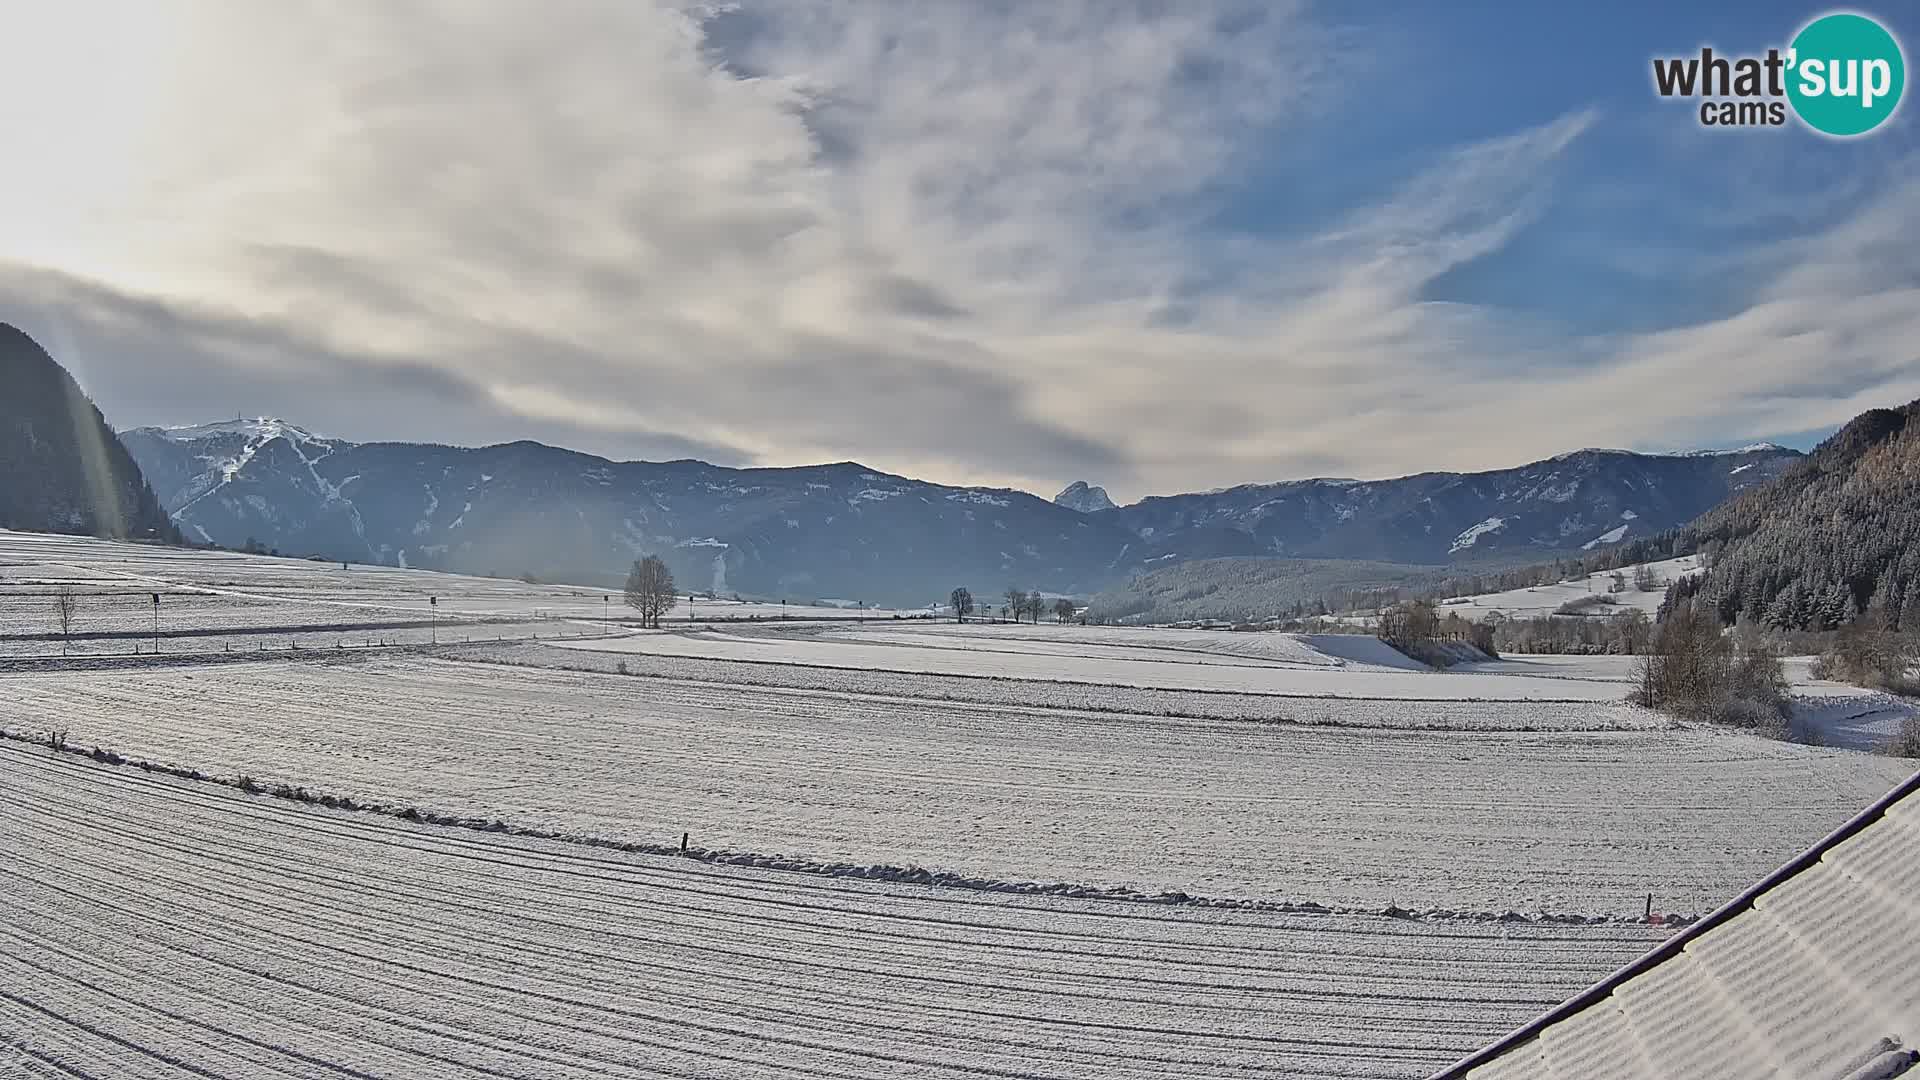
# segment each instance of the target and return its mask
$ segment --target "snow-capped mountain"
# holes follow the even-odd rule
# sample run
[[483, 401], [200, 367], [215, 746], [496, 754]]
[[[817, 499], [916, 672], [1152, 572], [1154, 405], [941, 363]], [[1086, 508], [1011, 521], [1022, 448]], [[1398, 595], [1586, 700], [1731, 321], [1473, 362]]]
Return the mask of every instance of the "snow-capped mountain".
[[1090, 513], [1116, 508], [1103, 487], [1090, 486], [1084, 481], [1075, 481], [1053, 498], [1053, 503], [1084, 513]]
[[1093, 517], [1115, 520], [1163, 557], [1171, 553], [1182, 559], [1235, 555], [1277, 555], [1364, 559], [1423, 564], [1596, 548], [1680, 526], [1742, 489], [1770, 480], [1803, 456], [1796, 451], [1768, 444], [1726, 451], [1654, 456], [1618, 450], [1585, 449], [1511, 469], [1477, 473], [1429, 473], [1383, 481], [1313, 480], [1236, 487], [1217, 492], [1152, 498]]
[[941, 486], [849, 464], [736, 470], [697, 462], [616, 462], [528, 441], [475, 449], [404, 443], [356, 443], [326, 438], [282, 420], [257, 419], [123, 432], [122, 439], [187, 537], [238, 548], [249, 540], [287, 552], [408, 566], [579, 581], [617, 582], [636, 554], [660, 553], [687, 587], [762, 596], [839, 597], [917, 604], [958, 584], [993, 591], [1012, 585], [1066, 593], [1093, 590], [1136, 572], [1191, 559], [1231, 555], [1319, 556], [1433, 565], [1493, 557], [1513, 561], [1602, 546], [1683, 524], [1739, 489], [1772, 477], [1801, 455], [1775, 447], [1669, 457], [1587, 449], [1510, 470], [1470, 474], [1434, 473], [1381, 481], [1305, 480], [1159, 498], [1115, 508], [1102, 489], [1076, 482], [1052, 502], [1015, 490]]
[[1121, 529], [1020, 491], [929, 484], [846, 463], [797, 468], [733, 469], [696, 462], [618, 462], [526, 441], [475, 449], [404, 443], [360, 444], [320, 437], [280, 420], [240, 420], [193, 427], [132, 429], [121, 434], [188, 538], [239, 548], [249, 540], [293, 554], [553, 580], [616, 583], [638, 554], [659, 553], [687, 589], [802, 599], [829, 596], [918, 605], [958, 584], [989, 592], [1011, 585], [1085, 591], [1108, 579], [1130, 539]]

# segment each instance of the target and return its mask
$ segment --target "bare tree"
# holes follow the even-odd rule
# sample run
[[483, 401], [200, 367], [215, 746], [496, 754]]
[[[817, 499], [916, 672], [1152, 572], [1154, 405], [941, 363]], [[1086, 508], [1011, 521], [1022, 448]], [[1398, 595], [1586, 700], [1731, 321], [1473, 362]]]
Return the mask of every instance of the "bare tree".
[[1028, 593], [1025, 603], [1025, 608], [1028, 615], [1037, 626], [1046, 609], [1046, 602], [1038, 590]]
[[1664, 681], [1664, 658], [1656, 653], [1643, 653], [1635, 663], [1632, 674], [1635, 686], [1633, 702], [1648, 708], [1657, 707], [1660, 703], [1660, 687]]
[[1006, 591], [1005, 596], [1006, 603], [1005, 610], [1010, 618], [1017, 623], [1025, 613], [1026, 607], [1026, 593], [1021, 589], [1009, 587]]
[[1070, 623], [1077, 609], [1071, 599], [1061, 598], [1054, 601], [1053, 612], [1057, 622], [1063, 624]]
[[1651, 592], [1656, 591], [1660, 588], [1658, 580], [1652, 568], [1648, 564], [1642, 563], [1635, 568], [1633, 580], [1636, 590], [1642, 592]]
[[1619, 650], [1629, 655], [1640, 655], [1647, 652], [1652, 640], [1653, 628], [1650, 620], [1643, 610], [1630, 609], [1615, 621], [1614, 626], [1617, 636]]
[[669, 569], [658, 556], [650, 555], [634, 562], [625, 586], [626, 603], [638, 612], [643, 627], [658, 628], [663, 615], [674, 607], [678, 600], [675, 582]]
[[973, 613], [975, 609], [974, 601], [970, 590], [964, 587], [956, 587], [950, 595], [950, 604], [958, 622], [964, 623], [967, 617]]
[[74, 590], [69, 586], [62, 586], [55, 594], [55, 614], [62, 638], [62, 648], [63, 656], [67, 654], [69, 645], [71, 631], [76, 614], [78, 601]]

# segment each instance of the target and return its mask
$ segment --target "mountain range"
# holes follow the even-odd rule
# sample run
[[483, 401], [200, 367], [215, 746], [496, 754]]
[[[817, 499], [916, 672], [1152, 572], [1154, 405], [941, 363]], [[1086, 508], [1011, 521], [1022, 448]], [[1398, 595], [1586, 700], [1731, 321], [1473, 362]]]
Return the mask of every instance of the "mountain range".
[[278, 420], [238, 420], [187, 428], [130, 430], [122, 436], [190, 539], [371, 562], [554, 580], [613, 583], [639, 554], [656, 553], [666, 559], [684, 588], [758, 596], [923, 603], [946, 592], [941, 583], [1036, 582], [1063, 591], [1089, 589], [1112, 571], [1111, 560], [1126, 546], [1116, 527], [1019, 491], [945, 486], [882, 473], [851, 462], [795, 468], [725, 468], [696, 461], [618, 462], [526, 441], [476, 448], [331, 440]]
[[1603, 449], [1580, 450], [1509, 469], [1470, 473], [1435, 472], [1379, 481], [1319, 479], [1239, 486], [1220, 491], [1149, 498], [1091, 516], [1114, 521], [1149, 548], [1148, 562], [1249, 555], [1357, 559], [1424, 565], [1514, 557], [1533, 559], [1552, 553], [1596, 548], [1678, 527], [1738, 492], [1766, 483], [1803, 457], [1799, 452], [1766, 443], [1736, 449], [1664, 456]]
[[993, 591], [1010, 584], [1068, 593], [1087, 593], [1139, 572], [1193, 559], [1248, 555], [1364, 559], [1420, 565], [1527, 559], [1618, 542], [1679, 526], [1736, 492], [1776, 475], [1802, 455], [1773, 445], [1683, 456], [1587, 449], [1517, 468], [1479, 473], [1432, 473], [1381, 481], [1303, 480], [1147, 499], [1116, 507], [1101, 489], [1078, 482], [1051, 501], [1010, 489], [941, 486], [848, 463], [788, 468], [726, 468], [696, 461], [618, 462], [527, 441], [477, 448], [329, 440], [283, 420], [243, 419], [191, 427], [131, 429], [121, 436], [188, 538], [235, 547], [251, 542], [290, 553], [440, 569], [588, 582], [613, 582], [639, 553], [660, 553], [689, 588], [758, 596], [926, 603], [952, 584]]
[[1102, 488], [1078, 481], [1051, 501], [1011, 489], [941, 485], [890, 474], [852, 462], [789, 468], [727, 468], [697, 461], [621, 462], [526, 441], [477, 448], [332, 439], [279, 419], [242, 419], [176, 428], [141, 427], [115, 434], [61, 366], [24, 333], [0, 323], [0, 374], [9, 390], [0, 411], [0, 526], [171, 539], [383, 564], [587, 583], [617, 583], [637, 555], [660, 553], [688, 589], [766, 597], [923, 604], [962, 584], [985, 596], [1009, 585], [1079, 595], [1194, 560], [1252, 557], [1291, 560], [1289, 576], [1318, 560], [1369, 560], [1379, 566], [1517, 563], [1613, 545], [1680, 527], [1733, 496], [1799, 467], [1804, 455], [1771, 444], [1679, 456], [1585, 449], [1510, 469], [1471, 473], [1428, 473], [1386, 480], [1309, 479], [1160, 497], [1117, 507]]

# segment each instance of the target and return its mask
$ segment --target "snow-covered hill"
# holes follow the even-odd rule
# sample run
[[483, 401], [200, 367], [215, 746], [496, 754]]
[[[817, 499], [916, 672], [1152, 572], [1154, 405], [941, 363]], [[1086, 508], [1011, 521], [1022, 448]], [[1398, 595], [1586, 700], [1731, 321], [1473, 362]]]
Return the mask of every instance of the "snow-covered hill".
[[1216, 492], [1150, 498], [1099, 516], [1116, 520], [1160, 556], [1171, 554], [1181, 559], [1246, 555], [1348, 558], [1415, 564], [1432, 564], [1593, 549], [1681, 526], [1740, 490], [1771, 479], [1802, 456], [1796, 451], [1766, 444], [1727, 451], [1678, 455], [1650, 455], [1617, 450], [1580, 450], [1516, 468], [1478, 473], [1432, 473], [1372, 482], [1324, 479], [1236, 487]]
[[1581, 614], [1597, 617], [1612, 617], [1637, 609], [1652, 618], [1664, 598], [1669, 584], [1701, 570], [1697, 555], [1646, 563], [1653, 588], [1644, 591], [1635, 586], [1635, 566], [1620, 570], [1625, 588], [1618, 592], [1612, 591], [1616, 584], [1612, 571], [1603, 571], [1565, 581], [1493, 593], [1443, 599], [1439, 610], [1477, 621], [1496, 614], [1507, 617], [1531, 617], [1554, 614], [1569, 604], [1589, 604]]

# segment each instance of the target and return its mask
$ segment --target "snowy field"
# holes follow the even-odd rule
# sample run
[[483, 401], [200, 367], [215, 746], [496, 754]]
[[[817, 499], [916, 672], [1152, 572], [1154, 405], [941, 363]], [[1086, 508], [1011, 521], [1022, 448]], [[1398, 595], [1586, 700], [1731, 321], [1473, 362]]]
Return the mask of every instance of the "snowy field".
[[[1221, 646], [1236, 646], [1246, 653], [1207, 652], [1155, 644], [1157, 637], [1180, 641], [1193, 637], [1193, 631], [1131, 630], [1041, 625], [1003, 636], [1010, 627], [929, 624], [904, 631], [883, 623], [857, 629], [767, 626], [651, 633], [565, 644], [587, 650], [938, 675], [954, 675], [1282, 696], [1425, 700], [1614, 702], [1625, 695], [1616, 682], [1565, 677], [1533, 679], [1526, 670], [1484, 664], [1471, 672], [1437, 672], [1418, 666], [1370, 637], [1333, 635], [1219, 634]], [[1114, 635], [1126, 635], [1131, 643], [1116, 642]], [[1264, 647], [1271, 655], [1253, 654]]]
[[[0, 1075], [497, 1077], [674, 1076], [1163, 1077], [1424, 1075], [1631, 959], [1661, 933], [1633, 922], [1651, 892], [1658, 911], [1688, 916], [1712, 908], [1798, 852], [1905, 776], [1908, 762], [1677, 724], [1627, 704], [1630, 658], [1519, 657], [1440, 674], [1420, 669], [1370, 637], [895, 621], [818, 608], [840, 618], [634, 632], [597, 590], [0, 533], [0, 726], [204, 772], [549, 833], [539, 840], [321, 809], [0, 741]], [[93, 594], [79, 616], [140, 631], [149, 608], [110, 621], [107, 594], [161, 592], [165, 655], [63, 661], [38, 621], [60, 583]], [[1805, 715], [1862, 738], [1904, 705], [1812, 679], [1794, 664]], [[644, 856], [571, 841], [674, 846], [686, 832], [695, 858]], [[337, 644], [441, 640], [434, 649], [324, 648]], [[436, 627], [420, 625], [426, 596], [440, 597]], [[95, 627], [100, 653], [131, 644]], [[245, 648], [297, 637], [303, 651]]]
[[[66, 649], [76, 655], [124, 655], [152, 649], [156, 628], [164, 651], [213, 651], [428, 643], [444, 631], [452, 641], [594, 636], [617, 630], [630, 614], [619, 592], [572, 585], [547, 585], [385, 567], [177, 549], [0, 530], [0, 658], [61, 653], [63, 646], [54, 598], [63, 587], [74, 591], [77, 607]], [[884, 619], [925, 613], [703, 600], [677, 605], [667, 622], [779, 620]], [[157, 627], [151, 595], [161, 595]]]
[[1478, 621], [1494, 614], [1510, 617], [1534, 617], [1554, 614], [1564, 604], [1585, 600], [1593, 596], [1611, 597], [1616, 603], [1592, 608], [1588, 613], [1597, 617], [1619, 615], [1631, 610], [1640, 610], [1652, 618], [1663, 600], [1667, 587], [1674, 581], [1700, 570], [1697, 555], [1647, 563], [1658, 587], [1651, 591], [1640, 592], [1634, 585], [1634, 566], [1621, 568], [1627, 583], [1624, 592], [1609, 593], [1613, 572], [1600, 572], [1568, 581], [1495, 593], [1443, 599], [1438, 607], [1441, 613], [1455, 613], [1466, 619]]
[[[1782, 664], [1791, 688], [1794, 710], [1792, 726], [1796, 736], [1824, 746], [1867, 752], [1875, 750], [1898, 732], [1902, 720], [1916, 712], [1913, 702], [1888, 693], [1816, 678], [1811, 673], [1814, 657], [1787, 657]], [[1617, 697], [1626, 697], [1633, 688], [1635, 658], [1627, 656], [1528, 655], [1508, 657], [1494, 663], [1461, 665], [1455, 672], [1494, 672], [1543, 682], [1563, 678], [1585, 686], [1609, 682], [1617, 687]]]
[[[1906, 775], [1903, 762], [1700, 730], [1564, 732], [1396, 730], [1394, 723], [1421, 724], [1426, 702], [1325, 702], [1372, 726], [1350, 728], [1175, 718], [623, 676], [432, 659], [368, 657], [356, 663], [279, 662], [0, 678], [0, 726], [13, 731], [66, 728], [74, 742], [234, 776], [616, 840], [668, 842], [689, 831], [698, 845], [810, 863], [925, 866], [975, 877], [1360, 906], [1622, 915], [1638, 910], [1649, 890], [1673, 912], [1701, 912], [1768, 871]], [[1299, 702], [1305, 719], [1324, 718], [1321, 702]]]
[[1022, 897], [731, 868], [432, 827], [314, 808], [0, 743], [0, 991], [0, 1073], [9, 1076], [446, 1078], [861, 1077], [1212, 1080], [1220, 1076], [1421, 1077], [1522, 1022], [1656, 943], [1663, 931], [1642, 926], [1437, 923], [1363, 916], [1293, 915]]
[[1114, 683], [1074, 682], [971, 673], [913, 673], [849, 666], [764, 662], [556, 646], [570, 643], [542, 642], [479, 646], [454, 650], [446, 655], [526, 666], [603, 673], [627, 672], [636, 675], [736, 685], [832, 691], [888, 698], [900, 697], [1018, 707], [1049, 708], [1195, 719], [1217, 719], [1339, 727], [1503, 731], [1586, 731], [1677, 727], [1672, 718], [1624, 703], [1628, 688], [1622, 682], [1616, 701], [1545, 698], [1500, 701], [1497, 706], [1465, 698], [1380, 698], [1145, 687]]

